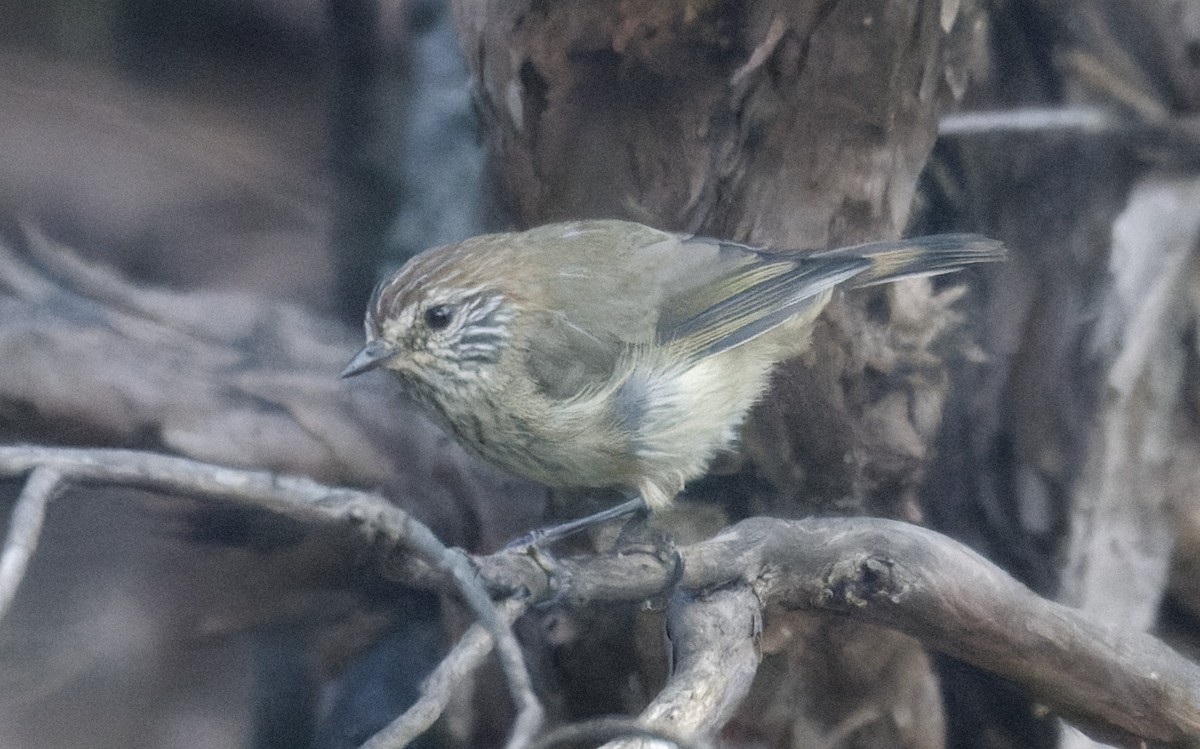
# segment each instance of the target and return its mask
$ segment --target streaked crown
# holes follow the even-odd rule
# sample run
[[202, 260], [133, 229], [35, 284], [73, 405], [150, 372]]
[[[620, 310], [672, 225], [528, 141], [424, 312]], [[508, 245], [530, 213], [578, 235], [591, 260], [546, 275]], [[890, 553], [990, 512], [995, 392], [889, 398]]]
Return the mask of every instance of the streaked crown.
[[486, 375], [487, 367], [498, 360], [510, 335], [508, 325], [515, 311], [491, 285], [475, 282], [456, 265], [447, 261], [454, 258], [436, 252], [415, 259], [376, 289], [369, 304], [365, 324], [368, 339], [382, 342], [391, 353], [381, 364], [419, 387], [438, 389], [462, 385]]

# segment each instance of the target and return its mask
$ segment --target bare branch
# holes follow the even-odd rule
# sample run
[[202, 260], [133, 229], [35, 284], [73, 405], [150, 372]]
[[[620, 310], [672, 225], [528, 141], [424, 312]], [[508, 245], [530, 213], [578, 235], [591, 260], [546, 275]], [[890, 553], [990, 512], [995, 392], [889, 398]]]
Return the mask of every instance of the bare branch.
[[3, 445], [0, 449], [0, 475], [19, 475], [34, 469], [41, 471], [38, 487], [51, 480], [127, 485], [233, 499], [288, 516], [353, 524], [372, 542], [383, 540], [391, 547], [404, 548], [444, 575], [452, 577], [460, 594], [496, 642], [497, 654], [519, 713], [508, 746], [527, 746], [541, 725], [543, 711], [533, 691], [528, 669], [508, 622], [499, 616], [468, 558], [461, 551], [445, 547], [427, 527], [377, 494], [327, 487], [306, 478], [232, 469], [181, 458], [127, 450], [86, 450]]
[[[508, 621], [499, 616], [468, 557], [462, 550], [443, 548], [439, 556], [442, 567], [453, 575], [465, 600], [493, 638], [498, 657], [518, 713], [506, 745], [510, 749], [522, 749], [530, 744], [540, 729], [544, 716], [544, 710], [534, 692], [527, 665]], [[436, 540], [428, 529], [421, 526], [431, 539]]]
[[[690, 741], [710, 742], [733, 714], [749, 692], [761, 657], [757, 647], [761, 626], [761, 605], [750, 585], [739, 584], [704, 594], [681, 591], [674, 596], [668, 613], [667, 630], [672, 649], [673, 672], [665, 687], [642, 713], [639, 720], [644, 725]], [[606, 749], [634, 749], [638, 747], [662, 745], [659, 741], [645, 742], [639, 739], [606, 745]]]
[[[450, 702], [454, 687], [475, 672], [492, 649], [494, 641], [483, 626], [474, 623], [463, 635], [456, 646], [424, 681], [419, 699], [390, 724], [372, 737], [360, 749], [402, 749], [430, 728], [442, 714]], [[511, 626], [528, 608], [528, 602], [509, 599], [498, 605], [500, 617]]]
[[[963, 545], [934, 532], [897, 521], [861, 518], [790, 521], [756, 518], [739, 523], [711, 539], [679, 550], [685, 565], [681, 588], [701, 590], [740, 581], [751, 583], [764, 602], [786, 607], [832, 611], [908, 633], [923, 643], [1025, 685], [1042, 700], [1100, 737], [1149, 740], [1168, 745], [1189, 746], [1200, 740], [1200, 669], [1154, 638], [1144, 633], [1096, 625], [1074, 610], [1038, 596], [1003, 571]], [[670, 581], [670, 565], [648, 554], [558, 561], [555, 566], [538, 565], [519, 555], [495, 555], [477, 560], [488, 583], [507, 590], [524, 587], [542, 596], [559, 585], [547, 575], [570, 581], [569, 598], [585, 592], [595, 600], [635, 600], [660, 594]]]
[[1130, 129], [1135, 125], [1127, 118], [1107, 108], [1078, 106], [1074, 107], [1028, 107], [1000, 110], [978, 111], [962, 111], [944, 115], [939, 120], [939, 136], [954, 136], [984, 134], [1002, 132], [1037, 132], [1059, 130], [1069, 130], [1088, 133], [1122, 132]]
[[554, 749], [561, 746], [573, 746], [586, 743], [590, 745], [605, 741], [619, 739], [629, 739], [648, 740], [679, 749], [707, 749], [711, 744], [687, 741], [664, 730], [647, 727], [638, 720], [618, 717], [603, 717], [564, 726], [549, 732], [529, 749]]
[[47, 507], [61, 484], [62, 477], [56, 470], [38, 466], [28, 477], [11, 515], [8, 532], [0, 559], [0, 621], [7, 614], [32, 556], [37, 547]]
[[[1035, 695], [1100, 739], [1149, 740], [1169, 745], [1192, 746], [1200, 739], [1200, 669], [1145, 632], [1098, 625], [1075, 610], [1038, 596], [996, 566], [959, 543], [928, 530], [895, 521], [829, 520], [809, 524], [748, 522], [758, 570], [779, 572], [760, 579], [764, 598], [782, 605], [828, 609], [906, 632], [931, 647], [1026, 685]], [[747, 538], [723, 538], [724, 542], [746, 544]], [[702, 575], [704, 560], [691, 561]]]
[[[1039, 697], [1098, 736], [1186, 747], [1200, 741], [1200, 670], [1148, 634], [1095, 625], [1070, 608], [1040, 598], [991, 563], [960, 544], [931, 531], [900, 522], [865, 518], [786, 521], [761, 518], [743, 521], [711, 539], [680, 549], [683, 566], [670, 623], [678, 666], [672, 681], [641, 718], [649, 725], [699, 739], [716, 732], [743, 695], [758, 659], [753, 647], [760, 602], [786, 607], [832, 611], [906, 632], [926, 644], [1026, 685]], [[451, 576], [484, 627], [503, 645], [497, 650], [520, 712], [509, 746], [528, 746], [542, 717], [509, 622], [524, 603], [500, 616], [479, 582], [505, 593], [520, 589], [533, 601], [563, 594], [569, 600], [641, 600], [661, 593], [674, 583], [671, 564], [649, 554], [555, 560], [509, 551], [475, 560], [478, 571], [461, 552], [446, 549], [427, 528], [376, 494], [326, 487], [307, 479], [224, 468], [173, 457], [119, 450], [79, 450], [0, 446], [0, 475], [19, 475], [39, 469], [22, 494], [47, 498], [58, 481], [116, 483], [226, 498], [312, 521], [348, 523], [360, 529], [368, 541], [410, 551], [429, 565], [425, 584]], [[482, 656], [477, 635], [464, 639], [463, 664]], [[431, 700], [419, 708], [427, 722], [440, 710], [434, 682]], [[457, 666], [451, 660], [439, 672], [450, 673]], [[694, 592], [719, 590], [696, 598]]]

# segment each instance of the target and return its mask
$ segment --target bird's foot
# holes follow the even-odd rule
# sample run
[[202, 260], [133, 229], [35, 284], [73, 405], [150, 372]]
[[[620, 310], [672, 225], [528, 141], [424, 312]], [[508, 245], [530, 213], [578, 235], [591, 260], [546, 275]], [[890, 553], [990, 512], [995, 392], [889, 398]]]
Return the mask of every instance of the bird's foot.
[[641, 498], [635, 498], [585, 517], [569, 521], [558, 525], [537, 529], [511, 542], [504, 547], [507, 550], [532, 546], [546, 546], [586, 529], [607, 521], [627, 516], [645, 509], [645, 504]]

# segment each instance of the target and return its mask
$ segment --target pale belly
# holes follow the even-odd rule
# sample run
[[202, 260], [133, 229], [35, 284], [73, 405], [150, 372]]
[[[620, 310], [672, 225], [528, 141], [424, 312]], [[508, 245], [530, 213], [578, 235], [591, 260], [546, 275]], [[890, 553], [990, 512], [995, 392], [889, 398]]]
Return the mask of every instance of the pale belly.
[[761, 398], [773, 366], [784, 357], [800, 352], [807, 330], [786, 324], [757, 340], [680, 367], [663, 361], [634, 360], [605, 386], [567, 400], [552, 400], [533, 392], [520, 399], [511, 396], [502, 404], [489, 403], [488, 414], [462, 414], [442, 420], [467, 448], [510, 472], [557, 487], [615, 487], [638, 492], [653, 511], [665, 509], [688, 481], [703, 476], [716, 453], [731, 446], [749, 409]]

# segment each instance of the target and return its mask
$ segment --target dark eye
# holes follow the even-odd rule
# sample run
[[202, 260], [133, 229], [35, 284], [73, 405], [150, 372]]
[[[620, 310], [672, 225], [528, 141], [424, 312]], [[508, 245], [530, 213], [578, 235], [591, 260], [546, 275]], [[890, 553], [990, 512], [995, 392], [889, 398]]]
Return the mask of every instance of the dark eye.
[[433, 330], [439, 330], [444, 328], [450, 323], [453, 318], [454, 310], [452, 306], [445, 304], [439, 304], [427, 309], [424, 314], [424, 320], [426, 325]]

